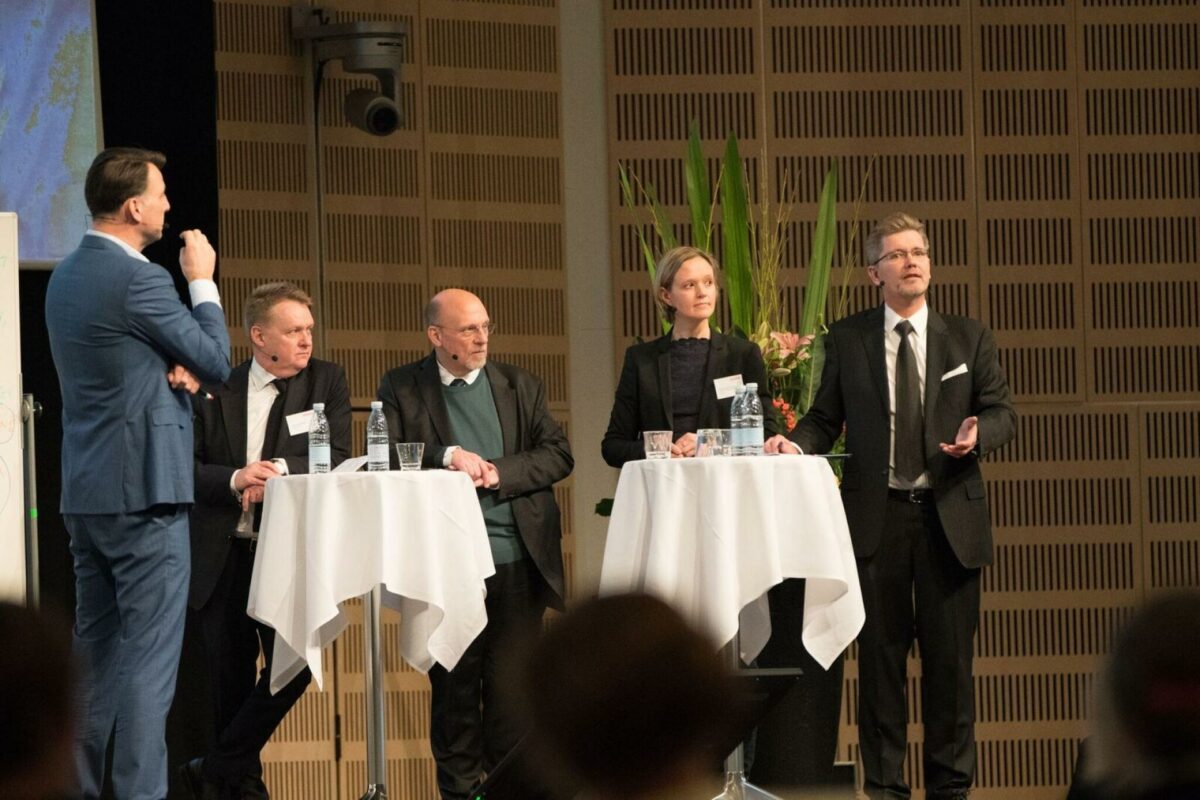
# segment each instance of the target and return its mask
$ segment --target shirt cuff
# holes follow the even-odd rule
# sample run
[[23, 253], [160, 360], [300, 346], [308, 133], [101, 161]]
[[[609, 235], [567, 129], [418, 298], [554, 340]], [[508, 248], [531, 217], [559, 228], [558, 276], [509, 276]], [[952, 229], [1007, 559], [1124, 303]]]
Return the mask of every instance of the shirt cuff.
[[215, 282], [209, 279], [197, 279], [189, 282], [188, 287], [193, 309], [202, 303], [209, 302], [215, 303], [220, 307], [220, 300], [219, 291]]
[[272, 462], [278, 469], [280, 476], [285, 476], [289, 475], [289, 470], [287, 461], [283, 458], [273, 458]]
[[443, 453], [443, 460], [442, 467], [449, 467], [451, 463], [453, 454], [460, 447], [456, 445], [451, 445], [446, 447]]
[[240, 470], [235, 469], [231, 476], [229, 483], [229, 487], [234, 497], [240, 502], [242, 493], [236, 489], [236, 476]]

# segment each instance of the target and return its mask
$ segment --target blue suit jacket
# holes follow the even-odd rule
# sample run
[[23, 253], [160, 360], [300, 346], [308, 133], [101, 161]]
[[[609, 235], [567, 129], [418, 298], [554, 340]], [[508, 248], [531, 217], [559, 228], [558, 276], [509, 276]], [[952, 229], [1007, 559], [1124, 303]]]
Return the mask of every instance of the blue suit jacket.
[[185, 504], [193, 501], [193, 434], [191, 405], [186, 391], [170, 389], [165, 376], [172, 363], [182, 364], [205, 383], [220, 384], [229, 374], [229, 340], [223, 313], [216, 303], [201, 303], [192, 312], [180, 301], [171, 277], [163, 267], [133, 258], [111, 240], [85, 235], [80, 246], [57, 266], [49, 282], [46, 298], [47, 329], [63, 396], [62, 492], [60, 510], [70, 514], [129, 514], [159, 504]]

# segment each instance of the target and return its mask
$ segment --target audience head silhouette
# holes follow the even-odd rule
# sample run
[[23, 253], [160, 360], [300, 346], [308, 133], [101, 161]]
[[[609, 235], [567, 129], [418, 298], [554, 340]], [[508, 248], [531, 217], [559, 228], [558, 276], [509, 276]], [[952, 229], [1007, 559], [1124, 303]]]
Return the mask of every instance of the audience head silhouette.
[[1091, 781], [1117, 798], [1179, 798], [1200, 796], [1200, 624], [1200, 591], [1165, 594], [1150, 601], [1134, 615], [1117, 639], [1099, 683], [1088, 767]]
[[699, 777], [709, 777], [738, 729], [742, 715], [735, 699], [732, 679], [722, 667], [714, 643], [689, 628], [679, 614], [659, 600], [643, 595], [625, 595], [586, 601], [554, 626], [525, 660], [520, 679], [530, 724], [530, 742], [546, 771], [564, 783], [584, 787], [589, 797], [616, 798], [672, 797]]

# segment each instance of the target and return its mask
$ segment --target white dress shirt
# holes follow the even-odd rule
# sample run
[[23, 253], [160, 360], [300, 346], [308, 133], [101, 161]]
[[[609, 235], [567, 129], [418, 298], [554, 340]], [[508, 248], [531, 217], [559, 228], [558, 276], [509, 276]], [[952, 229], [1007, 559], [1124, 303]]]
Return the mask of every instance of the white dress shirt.
[[[923, 473], [909, 486], [895, 475], [895, 420], [896, 398], [896, 366], [901, 337], [894, 329], [903, 318], [889, 306], [884, 303], [884, 340], [889, 402], [889, 487], [902, 489], [915, 488], [931, 488], [928, 472]], [[917, 370], [923, 409], [924, 403], [928, 321], [929, 313], [928, 305], [924, 304], [917, 312], [907, 318], [913, 329], [908, 335]]]
[[[261, 460], [267, 423], [272, 405], [279, 394], [278, 388], [272, 383], [275, 379], [256, 359], [252, 359], [248, 378], [247, 399], [247, 408], [246, 465]], [[243, 512], [235, 531], [239, 537], [252, 537], [254, 511], [253, 507]], [[281, 457], [272, 460], [282, 476], [288, 474], [287, 461]], [[240, 501], [241, 493], [235, 487], [237, 476], [241, 470], [236, 470], [230, 480], [230, 489]]]

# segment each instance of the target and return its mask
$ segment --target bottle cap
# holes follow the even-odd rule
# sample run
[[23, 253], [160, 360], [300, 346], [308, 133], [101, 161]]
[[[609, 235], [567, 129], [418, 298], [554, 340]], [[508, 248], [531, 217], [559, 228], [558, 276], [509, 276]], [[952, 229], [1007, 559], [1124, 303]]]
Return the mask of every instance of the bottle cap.
[[324, 411], [325, 403], [318, 402], [313, 404], [313, 411]]
[[373, 410], [382, 410], [382, 401], [378, 400], [372, 400], [369, 407]]

